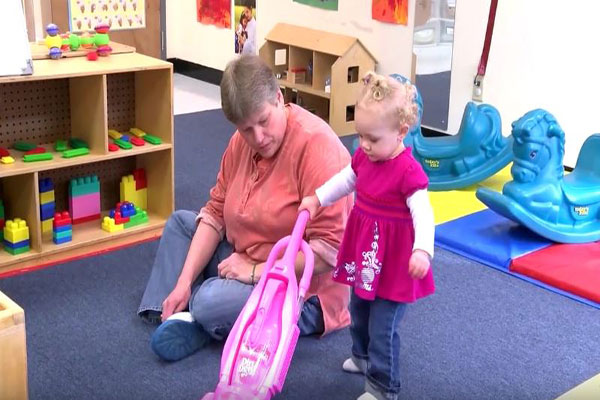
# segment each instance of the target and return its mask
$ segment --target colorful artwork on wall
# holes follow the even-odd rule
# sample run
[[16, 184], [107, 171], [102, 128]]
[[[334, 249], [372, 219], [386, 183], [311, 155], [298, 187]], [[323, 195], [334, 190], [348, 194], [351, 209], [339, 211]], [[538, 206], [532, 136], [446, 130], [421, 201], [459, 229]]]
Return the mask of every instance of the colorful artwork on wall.
[[197, 21], [203, 24], [214, 25], [223, 28], [231, 28], [231, 0], [197, 0]]
[[338, 10], [338, 0], [293, 0], [296, 2], [316, 7], [329, 10]]
[[373, 0], [372, 5], [372, 18], [384, 22], [407, 25], [408, 19], [408, 0]]
[[234, 36], [234, 46], [236, 54], [256, 54], [256, 0], [235, 0], [234, 5], [234, 25], [235, 29]]
[[69, 31], [78, 33], [81, 32], [93, 31], [96, 25], [101, 23], [105, 23], [109, 25], [111, 31], [145, 28], [145, 0], [69, 0]]

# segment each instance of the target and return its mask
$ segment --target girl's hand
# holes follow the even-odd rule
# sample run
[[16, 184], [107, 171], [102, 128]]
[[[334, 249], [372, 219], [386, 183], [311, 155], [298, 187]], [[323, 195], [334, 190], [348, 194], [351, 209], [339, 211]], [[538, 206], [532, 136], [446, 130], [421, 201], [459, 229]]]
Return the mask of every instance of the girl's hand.
[[422, 279], [427, 273], [430, 267], [431, 260], [429, 254], [422, 250], [417, 249], [413, 251], [413, 252], [409, 260], [409, 273], [412, 278], [417, 279]]
[[308, 196], [303, 198], [301, 203], [297, 211], [308, 210], [310, 215], [311, 220], [314, 217], [318, 210], [321, 205], [317, 196], [315, 195], [311, 195], [313, 196]]
[[217, 266], [219, 277], [227, 279], [234, 279], [246, 284], [251, 284], [251, 279], [253, 264], [248, 258], [234, 252]]

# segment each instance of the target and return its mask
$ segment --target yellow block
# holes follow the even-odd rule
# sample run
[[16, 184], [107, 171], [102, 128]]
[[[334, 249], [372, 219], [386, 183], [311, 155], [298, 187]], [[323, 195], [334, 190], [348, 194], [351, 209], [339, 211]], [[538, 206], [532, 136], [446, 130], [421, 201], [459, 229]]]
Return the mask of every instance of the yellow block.
[[43, 233], [52, 232], [53, 230], [53, 222], [54, 218], [50, 218], [52, 219], [44, 220], [42, 222], [42, 231]]
[[54, 202], [55, 200], [54, 190], [53, 190], [41, 193], [40, 194], [40, 204], [45, 204]]
[[14, 158], [10, 156], [5, 156], [0, 158], [0, 162], [3, 164], [10, 164], [15, 162]]
[[599, 374], [577, 386], [566, 393], [557, 398], [556, 400], [585, 400], [600, 399], [600, 374]]
[[136, 191], [135, 182], [133, 175], [126, 175], [128, 176], [123, 176], [120, 185], [120, 202], [127, 201], [134, 203], [137, 207], [138, 200], [137, 202], [137, 195]]
[[19, 218], [15, 218], [14, 220], [7, 220], [3, 231], [4, 239], [12, 243], [17, 243], [27, 239], [29, 239], [29, 229], [27, 226], [26, 221]]
[[102, 229], [110, 233], [116, 232], [124, 229], [124, 224], [115, 224], [115, 220], [114, 219], [107, 216], [105, 216], [103, 220], [101, 225]]
[[1, 292], [0, 293], [0, 361], [0, 393], [2, 398], [8, 398], [18, 400], [26, 400], [28, 397], [27, 382], [27, 367], [26, 334], [24, 312], [22, 308]]
[[139, 138], [141, 138], [147, 134], [139, 128], [131, 128], [129, 132], [134, 135], [138, 137]]
[[143, 210], [147, 210], [147, 188], [144, 188], [136, 191], [136, 195], [138, 203], [133, 202], [136, 207], [140, 207]]
[[120, 139], [122, 136], [123, 135], [119, 132], [115, 130], [109, 129], [108, 131], [108, 135], [113, 139]]
[[458, 190], [434, 192], [430, 190], [429, 195], [430, 201], [434, 210], [435, 224], [441, 224], [482, 210], [487, 207], [476, 198], [475, 193], [478, 187], [484, 187], [501, 192], [504, 184], [512, 179], [510, 172], [512, 163], [493, 176], [482, 182], [477, 185]]

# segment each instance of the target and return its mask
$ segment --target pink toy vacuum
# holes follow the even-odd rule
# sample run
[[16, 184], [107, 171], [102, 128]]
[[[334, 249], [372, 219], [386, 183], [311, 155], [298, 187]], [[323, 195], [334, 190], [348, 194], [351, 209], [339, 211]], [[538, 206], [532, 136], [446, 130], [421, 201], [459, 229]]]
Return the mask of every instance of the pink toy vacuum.
[[[282, 389], [299, 335], [298, 319], [302, 310], [305, 294], [310, 284], [314, 263], [314, 258], [311, 248], [301, 239], [310, 214], [305, 209], [299, 215], [291, 235], [279, 240], [270, 253], [263, 273], [236, 321], [226, 341], [221, 362], [220, 377], [215, 391], [205, 395], [201, 400], [269, 400]], [[295, 261], [299, 250], [305, 254], [305, 268], [298, 287], [295, 272]], [[285, 248], [283, 259], [276, 261], [280, 254]]]

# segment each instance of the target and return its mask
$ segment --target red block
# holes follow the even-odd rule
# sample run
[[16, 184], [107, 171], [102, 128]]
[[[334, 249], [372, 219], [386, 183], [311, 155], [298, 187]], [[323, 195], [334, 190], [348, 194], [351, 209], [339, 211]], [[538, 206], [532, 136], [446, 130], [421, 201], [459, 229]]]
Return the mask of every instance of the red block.
[[130, 141], [133, 145], [138, 146], [143, 146], [145, 145], [145, 141], [143, 139], [136, 137], [132, 136], [131, 138], [130, 136]]
[[72, 223], [73, 225], [82, 223], [95, 220], [97, 219], [101, 219], [101, 214], [96, 214], [98, 215], [92, 215], [76, 219], [73, 219]]
[[109, 143], [108, 145], [108, 149], [110, 152], [114, 152], [119, 150], [119, 148], [116, 144], [112, 143]]
[[115, 220], [115, 224], [122, 224], [128, 222], [129, 222], [130, 217], [123, 218], [122, 219], [121, 214], [119, 211], [115, 211], [115, 215], [114, 220]]
[[521, 257], [514, 259], [510, 267], [510, 271], [522, 274], [563, 290], [595, 302], [600, 303], [600, 242], [583, 244], [557, 244]]
[[147, 182], [144, 168], [140, 168], [133, 171], [133, 173], [134, 179], [136, 183], [136, 190], [138, 190], [143, 189], [147, 187]]
[[10, 154], [8, 150], [6, 148], [0, 147], [0, 157], [3, 157], [10, 156]]
[[55, 228], [68, 225], [71, 225], [71, 219], [69, 213], [70, 212], [64, 211], [62, 212], [56, 212], [54, 215], [53, 223], [53, 227]]
[[47, 150], [42, 147], [37, 147], [33, 149], [24, 153], [25, 155], [36, 154], [41, 154], [47, 152], [45, 151]]

